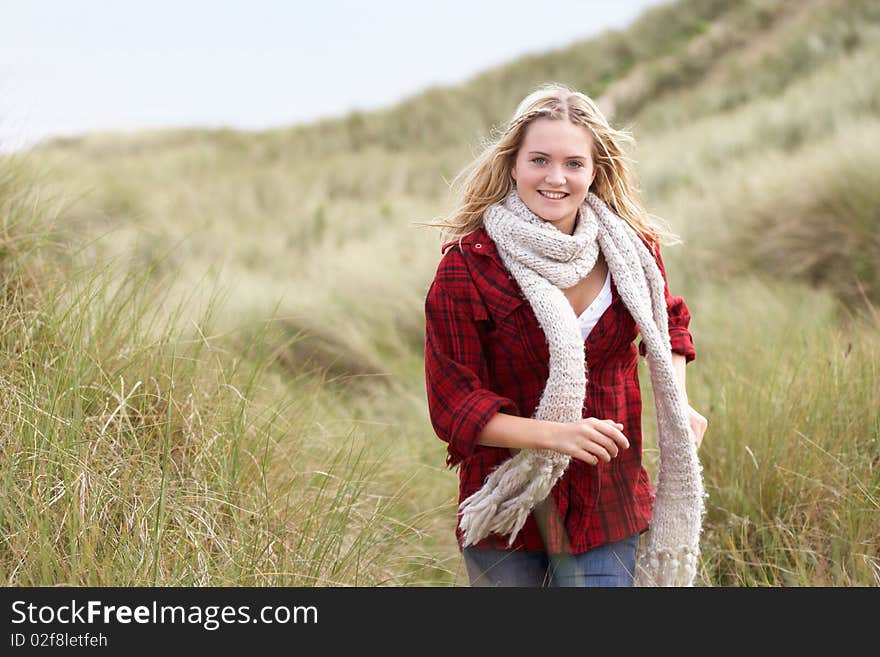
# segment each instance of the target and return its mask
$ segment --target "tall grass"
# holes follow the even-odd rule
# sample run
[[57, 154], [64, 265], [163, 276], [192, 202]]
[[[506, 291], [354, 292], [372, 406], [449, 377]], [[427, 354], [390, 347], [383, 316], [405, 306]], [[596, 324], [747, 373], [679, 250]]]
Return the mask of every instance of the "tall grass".
[[880, 162], [876, 148], [880, 140], [880, 120], [872, 125], [862, 124], [857, 134], [831, 144], [825, 143], [802, 154], [786, 177], [775, 185], [773, 197], [758, 200], [747, 208], [740, 218], [734, 249], [743, 256], [743, 265], [762, 269], [774, 275], [795, 278], [828, 288], [850, 306], [863, 306], [865, 302], [880, 303]]
[[709, 585], [837, 586], [880, 585], [880, 389], [876, 384], [880, 371], [880, 315], [861, 319], [843, 328], [834, 320], [839, 305], [825, 293], [753, 279], [736, 279], [720, 288], [707, 285], [691, 302], [702, 316], [699, 364], [689, 376], [690, 402], [710, 419], [701, 453], [710, 500], [703, 546], [703, 583]]
[[56, 271], [44, 266], [36, 277], [21, 270], [24, 264], [38, 262], [52, 244], [69, 245], [69, 237], [52, 233], [23, 180], [4, 186], [4, 274], [0, 359], [4, 394], [0, 417], [2, 501], [0, 505], [0, 579], [10, 585], [199, 585], [360, 584], [401, 583], [413, 576], [403, 562], [391, 571], [386, 564], [418, 529], [399, 516], [406, 481], [380, 485], [381, 451], [367, 451], [358, 422], [330, 429], [321, 425], [335, 396], [318, 378], [303, 376], [295, 381], [296, 397], [289, 395], [289, 384], [266, 373], [273, 356], [264, 346], [272, 321], [247, 344], [214, 332], [215, 298], [195, 325], [181, 325], [181, 305], [170, 304], [166, 289], [144, 271], [125, 271], [116, 263]]

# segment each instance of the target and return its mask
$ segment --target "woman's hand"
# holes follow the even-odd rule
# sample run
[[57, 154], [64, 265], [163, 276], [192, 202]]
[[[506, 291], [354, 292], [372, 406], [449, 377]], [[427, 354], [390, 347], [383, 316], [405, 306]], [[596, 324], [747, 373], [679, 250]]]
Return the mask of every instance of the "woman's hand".
[[597, 465], [600, 459], [605, 462], [609, 462], [618, 455], [620, 450], [629, 448], [629, 441], [622, 432], [623, 425], [612, 420], [590, 417], [575, 423], [555, 423], [554, 430], [550, 438], [549, 448], [585, 462], [591, 465]]
[[[707, 425], [707, 419], [699, 413], [688, 404], [688, 417], [689, 425], [693, 432], [697, 449], [700, 447]], [[676, 378], [686, 401], [687, 399], [686, 382], [686, 360], [683, 355], [673, 352], [672, 357], [673, 365], [676, 372]]]
[[707, 427], [707, 419], [689, 405], [688, 408], [688, 417], [690, 426], [694, 434], [696, 446], [698, 449], [700, 446]]

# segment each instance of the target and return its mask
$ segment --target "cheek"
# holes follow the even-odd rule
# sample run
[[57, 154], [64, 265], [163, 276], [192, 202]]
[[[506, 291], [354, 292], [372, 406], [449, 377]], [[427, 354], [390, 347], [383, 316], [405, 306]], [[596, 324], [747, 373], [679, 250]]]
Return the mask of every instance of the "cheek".
[[527, 162], [516, 162], [512, 169], [511, 174], [518, 185], [531, 185], [534, 178], [534, 172]]
[[581, 184], [584, 190], [589, 189], [593, 181], [594, 177], [594, 172], [585, 172], [581, 180]]
[[533, 187], [536, 183], [536, 177], [533, 172], [529, 171], [528, 168], [520, 169], [519, 174], [516, 180], [518, 184], [527, 187]]

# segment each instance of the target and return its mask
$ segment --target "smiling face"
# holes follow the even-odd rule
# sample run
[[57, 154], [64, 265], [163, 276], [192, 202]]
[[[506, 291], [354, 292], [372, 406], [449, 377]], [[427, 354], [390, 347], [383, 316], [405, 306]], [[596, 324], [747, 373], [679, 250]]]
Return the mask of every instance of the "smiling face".
[[578, 209], [585, 199], [595, 175], [593, 160], [593, 136], [587, 128], [572, 123], [566, 119], [556, 120], [542, 117], [535, 120], [528, 126], [510, 173], [515, 182], [517, 191], [525, 204], [533, 213], [567, 234], [571, 234], [574, 230]]

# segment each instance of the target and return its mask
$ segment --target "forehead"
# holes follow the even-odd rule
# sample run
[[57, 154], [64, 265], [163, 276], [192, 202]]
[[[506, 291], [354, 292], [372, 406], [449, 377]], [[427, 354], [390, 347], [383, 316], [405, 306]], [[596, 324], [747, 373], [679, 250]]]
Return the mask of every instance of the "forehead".
[[586, 127], [574, 124], [565, 119], [558, 120], [541, 117], [530, 123], [526, 131], [519, 151], [527, 153], [532, 150], [536, 150], [561, 157], [578, 156], [587, 157], [591, 154], [593, 140], [592, 135]]

